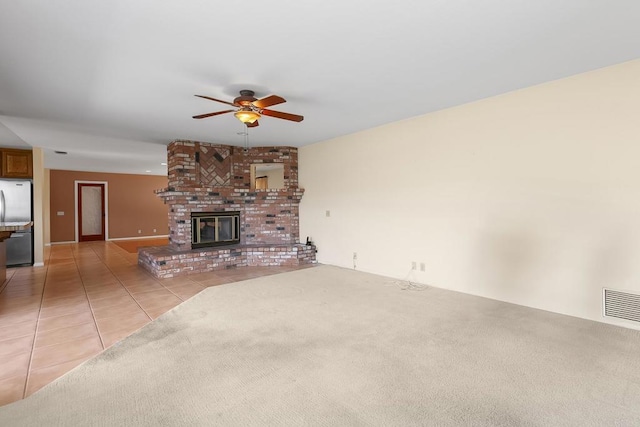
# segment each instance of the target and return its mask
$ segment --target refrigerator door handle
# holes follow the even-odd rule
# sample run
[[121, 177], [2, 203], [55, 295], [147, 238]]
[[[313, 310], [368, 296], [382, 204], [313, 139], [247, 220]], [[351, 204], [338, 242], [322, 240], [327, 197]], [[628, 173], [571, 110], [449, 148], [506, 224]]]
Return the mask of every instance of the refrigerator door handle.
[[2, 190], [0, 190], [0, 221], [3, 222], [5, 221], [5, 202], [4, 191]]

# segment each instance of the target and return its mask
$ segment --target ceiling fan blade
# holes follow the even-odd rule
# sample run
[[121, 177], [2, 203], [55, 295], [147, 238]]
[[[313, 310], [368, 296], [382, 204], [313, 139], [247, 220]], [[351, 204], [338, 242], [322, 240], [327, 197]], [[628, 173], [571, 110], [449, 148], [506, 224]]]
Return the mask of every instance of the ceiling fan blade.
[[251, 123], [246, 123], [246, 126], [249, 127], [255, 127], [259, 126], [259, 122], [256, 120], [255, 122]]
[[226, 101], [206, 96], [199, 95], [195, 95], [195, 96], [206, 99], [222, 103], [227, 104], [233, 106], [237, 106], [237, 105], [231, 102]]
[[260, 113], [267, 116], [283, 119], [292, 121], [299, 122], [303, 121], [304, 117], [300, 115], [298, 115], [282, 112], [271, 110], [264, 109], [260, 111]]
[[274, 105], [280, 104], [285, 102], [287, 101], [283, 98], [279, 96], [275, 95], [271, 95], [266, 97], [252, 102], [253, 105], [258, 108], [265, 108]]
[[193, 116], [194, 119], [200, 119], [214, 116], [231, 112], [236, 111], [234, 110], [224, 110], [226, 111], [221, 111], [210, 113]]

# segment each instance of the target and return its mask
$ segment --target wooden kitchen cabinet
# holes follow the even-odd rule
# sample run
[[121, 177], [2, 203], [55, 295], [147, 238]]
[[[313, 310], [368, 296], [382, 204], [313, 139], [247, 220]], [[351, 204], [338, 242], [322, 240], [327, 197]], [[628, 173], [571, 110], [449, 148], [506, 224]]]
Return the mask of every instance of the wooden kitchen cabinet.
[[33, 168], [32, 151], [28, 150], [12, 149], [0, 149], [1, 157], [1, 163], [0, 176], [7, 178], [33, 178]]

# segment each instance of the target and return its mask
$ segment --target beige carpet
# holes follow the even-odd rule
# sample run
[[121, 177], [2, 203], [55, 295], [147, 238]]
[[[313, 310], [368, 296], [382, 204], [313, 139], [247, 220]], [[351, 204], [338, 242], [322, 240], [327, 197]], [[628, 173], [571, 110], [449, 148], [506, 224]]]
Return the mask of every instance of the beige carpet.
[[634, 331], [433, 288], [412, 286], [378, 276], [327, 266], [313, 268], [210, 288], [143, 328], [135, 334], [26, 399], [0, 408], [0, 426], [274, 426], [440, 425], [640, 426], [640, 332]]

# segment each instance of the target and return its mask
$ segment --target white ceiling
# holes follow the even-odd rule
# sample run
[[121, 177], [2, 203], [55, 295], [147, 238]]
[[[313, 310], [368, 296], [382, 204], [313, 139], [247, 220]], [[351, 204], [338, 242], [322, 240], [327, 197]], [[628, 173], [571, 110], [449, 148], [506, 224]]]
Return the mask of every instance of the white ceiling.
[[[230, 114], [199, 120], [191, 119], [192, 115], [228, 109], [226, 105], [193, 97], [194, 93], [232, 100], [240, 89], [253, 89], [258, 97], [276, 93], [289, 101], [272, 109], [304, 115], [305, 121], [298, 123], [265, 117], [249, 133], [249, 145], [287, 145], [300, 146], [621, 62], [640, 58], [640, 2], [636, 0], [351, 0], [192, 1], [144, 0], [0, 0], [0, 145], [43, 147], [47, 168], [165, 175], [166, 145], [174, 139], [189, 139], [243, 146], [243, 125]], [[53, 150], [68, 151], [67, 156], [55, 155]]]

